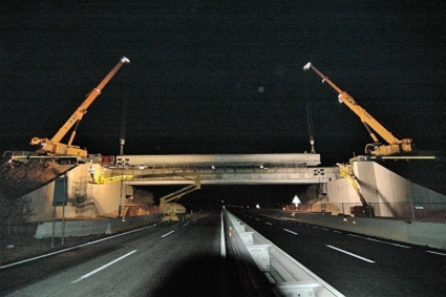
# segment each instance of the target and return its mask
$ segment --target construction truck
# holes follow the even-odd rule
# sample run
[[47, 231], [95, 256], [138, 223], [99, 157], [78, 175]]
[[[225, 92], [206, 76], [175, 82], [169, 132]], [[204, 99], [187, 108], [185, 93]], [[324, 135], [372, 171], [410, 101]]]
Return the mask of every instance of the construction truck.
[[[83, 158], [87, 158], [87, 152], [86, 150], [72, 144], [75, 136], [78, 125], [88, 108], [101, 93], [102, 90], [105, 86], [124, 64], [131, 61], [124, 56], [102, 81], [99, 85], [90, 92], [85, 100], [51, 139], [36, 137], [32, 138], [30, 144], [33, 145], [40, 145], [40, 147], [36, 153], [53, 156], [74, 156]], [[69, 139], [67, 145], [60, 142], [73, 127], [74, 125], [74, 128]]]
[[[343, 91], [309, 62], [304, 66], [304, 70], [313, 69], [322, 79], [322, 83], [327, 82], [338, 94], [339, 102], [344, 103], [359, 117], [371, 136], [373, 142], [366, 145], [364, 154], [378, 156], [386, 156], [409, 153], [415, 151], [415, 146], [410, 138], [398, 139], [367, 112], [367, 111], [357, 104], [355, 100], [347, 93]], [[375, 134], [375, 132], [384, 140], [388, 143], [386, 144], [381, 143]]]
[[367, 202], [363, 196], [360, 189], [359, 182], [355, 175], [351, 164], [339, 164], [339, 163], [335, 165], [339, 166], [338, 167], [340, 176], [344, 178], [351, 184], [355, 191], [358, 195], [363, 206], [357, 206], [351, 207], [350, 212], [352, 214], [356, 217], [374, 217], [374, 210]]

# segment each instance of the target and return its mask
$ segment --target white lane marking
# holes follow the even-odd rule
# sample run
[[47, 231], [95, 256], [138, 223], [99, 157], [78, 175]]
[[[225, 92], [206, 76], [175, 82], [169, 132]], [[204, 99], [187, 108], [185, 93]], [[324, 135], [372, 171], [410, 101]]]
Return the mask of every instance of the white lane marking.
[[258, 218], [255, 219], [258, 221], [260, 221], [260, 219]]
[[339, 233], [343, 233], [340, 231], [335, 230], [335, 231], [332, 232]]
[[267, 222], [264, 224], [273, 225], [272, 223], [268, 222]]
[[130, 231], [125, 233], [123, 233], [97, 240], [89, 242], [69, 248], [54, 252], [35, 257], [12, 263], [6, 265], [0, 266], [0, 270], [3, 269], [22, 264], [47, 257], [62, 253], [79, 248], [98, 243], [103, 241], [122, 236], [128, 234], [144, 230], [150, 228], [154, 227], [157, 225], [155, 224], [149, 226], [135, 230]]
[[222, 213], [221, 216], [221, 255], [222, 257], [226, 257], [225, 237], [224, 224], [223, 211]]
[[323, 230], [327, 231], [329, 229], [325, 228], [320, 228]]
[[297, 233], [287, 229], [283, 229], [284, 231], [297, 235], [299, 234]]
[[84, 275], [78, 279], [74, 281], [72, 281], [73, 284], [78, 282], [108, 267], [125, 258], [136, 252], [138, 250], [133, 250], [133, 251], [126, 254], [112, 261], [107, 264], [102, 266], [97, 269], [96, 269], [89, 273]]
[[161, 238], [163, 238], [175, 232], [176, 231], [171, 231], [161, 236]]
[[446, 254], [441, 253], [433, 251], [427, 250], [426, 252], [439, 255], [446, 256]]
[[371, 238], [360, 236], [352, 234], [347, 234], [350, 236], [351, 236], [372, 241], [389, 245], [393, 245], [394, 246], [403, 248], [410, 249], [411, 247], [404, 245], [388, 242]]
[[326, 245], [327, 247], [341, 252], [357, 258], [367, 262], [370, 263], [375, 263], [375, 261], [368, 259], [352, 253], [341, 249], [330, 245]]
[[185, 224], [182, 226], [184, 227], [189, 225], [189, 222]]
[[317, 226], [313, 226], [313, 228], [319, 228]]

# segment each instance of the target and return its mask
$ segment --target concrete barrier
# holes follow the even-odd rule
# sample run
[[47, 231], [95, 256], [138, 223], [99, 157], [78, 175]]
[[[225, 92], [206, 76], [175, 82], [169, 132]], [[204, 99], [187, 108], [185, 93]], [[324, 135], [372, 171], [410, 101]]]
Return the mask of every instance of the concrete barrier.
[[399, 220], [370, 218], [354, 217], [333, 216], [329, 214], [316, 214], [296, 213], [292, 215], [288, 212], [280, 210], [259, 210], [258, 212], [263, 214], [275, 216], [276, 217], [279, 212], [282, 219], [293, 220], [304, 223], [342, 230], [350, 232], [392, 240], [400, 242], [408, 243], [446, 250], [446, 224], [417, 222], [408, 222]]
[[446, 224], [424, 223], [418, 222], [406, 225], [408, 237], [406, 242], [419, 245], [425, 245], [427, 246], [441, 249], [446, 250]]
[[[72, 236], [84, 236], [96, 234], [104, 234], [109, 226], [109, 219], [104, 219], [102, 220], [70, 220], [65, 222], [65, 228], [64, 235], [65, 237]], [[51, 237], [53, 233], [53, 222], [44, 222], [46, 223], [39, 224], [34, 237], [39, 238]], [[56, 237], [62, 237], [62, 221], [56, 221], [55, 224], [55, 233], [54, 233]]]
[[[96, 234], [113, 234], [134, 229], [140, 227], [146, 226], [150, 224], [157, 223], [160, 221], [160, 214], [153, 214], [149, 215], [125, 218], [125, 220], [121, 219], [107, 219], [85, 220], [69, 220], [65, 222], [64, 237], [72, 236], [84, 236]], [[53, 234], [53, 222], [44, 222], [46, 223], [39, 224], [34, 237], [39, 238], [51, 237]], [[62, 237], [62, 221], [56, 221], [54, 228], [54, 236], [58, 237]]]
[[153, 214], [149, 215], [139, 216], [125, 218], [125, 220], [119, 219], [110, 219], [108, 227], [105, 233], [108, 234], [113, 234], [134, 229], [140, 227], [146, 226], [150, 224], [157, 223], [159, 222], [161, 217], [160, 214]]

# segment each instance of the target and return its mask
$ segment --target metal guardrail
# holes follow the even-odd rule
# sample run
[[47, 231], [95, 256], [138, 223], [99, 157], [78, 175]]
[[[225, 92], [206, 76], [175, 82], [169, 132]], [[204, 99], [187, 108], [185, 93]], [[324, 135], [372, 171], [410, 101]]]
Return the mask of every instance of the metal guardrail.
[[258, 268], [265, 276], [273, 286], [273, 291], [276, 296], [326, 297], [345, 296], [323, 280], [272, 243], [260, 234], [231, 213], [226, 210], [226, 220], [230, 237], [234, 250], [238, 250], [246, 262], [254, 262]]

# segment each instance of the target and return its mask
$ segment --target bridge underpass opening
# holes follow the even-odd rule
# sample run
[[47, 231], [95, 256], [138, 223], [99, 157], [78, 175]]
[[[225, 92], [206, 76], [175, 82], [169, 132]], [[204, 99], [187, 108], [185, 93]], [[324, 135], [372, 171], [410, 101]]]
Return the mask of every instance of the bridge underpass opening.
[[[188, 212], [192, 211], [195, 212], [201, 210], [221, 209], [222, 205], [247, 208], [254, 208], [258, 205], [262, 208], [281, 208], [287, 205], [291, 205], [294, 197], [297, 195], [302, 203], [307, 203], [316, 202], [317, 198], [317, 185], [313, 184], [301, 185], [291, 185], [202, 185], [200, 190], [197, 190], [186, 195], [176, 202], [185, 206]], [[182, 188], [182, 186], [134, 186], [134, 192], [139, 191], [144, 191], [153, 195], [155, 204], [159, 205], [159, 198]]]

